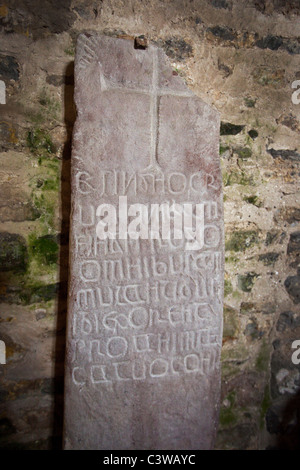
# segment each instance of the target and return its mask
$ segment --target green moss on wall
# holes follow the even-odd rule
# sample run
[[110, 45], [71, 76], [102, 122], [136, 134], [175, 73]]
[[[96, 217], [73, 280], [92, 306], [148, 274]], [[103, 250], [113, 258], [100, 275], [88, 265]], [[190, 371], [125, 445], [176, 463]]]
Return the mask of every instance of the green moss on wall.
[[223, 311], [223, 317], [224, 321], [223, 326], [223, 336], [224, 340], [233, 339], [238, 336], [239, 326], [238, 311], [228, 306], [225, 305]]
[[61, 112], [61, 101], [57, 100], [55, 96], [51, 90], [44, 87], [39, 91], [34, 98], [34, 102], [35, 106], [29, 114], [29, 118], [36, 128], [46, 129], [49, 125], [59, 121], [59, 115]]
[[244, 196], [243, 199], [245, 201], [248, 203], [253, 205], [257, 207], [261, 207], [262, 205], [262, 203], [257, 195], [252, 195], [250, 196]]
[[244, 100], [245, 106], [249, 108], [251, 108], [255, 107], [256, 101], [257, 100], [250, 97], [245, 97]]
[[252, 272], [248, 272], [248, 273], [242, 275], [238, 275], [238, 286], [241, 291], [249, 293], [252, 290], [254, 283], [258, 276], [256, 273]]
[[252, 157], [252, 152], [250, 148], [248, 147], [239, 147], [241, 148], [236, 148], [235, 151], [241, 160], [247, 160]]
[[49, 91], [44, 88], [43, 88], [40, 93], [38, 99], [38, 101], [40, 105], [43, 109], [45, 117], [46, 117], [46, 115], [52, 120], [57, 120], [59, 111], [60, 111], [61, 107], [61, 106], [60, 102], [53, 97]]
[[49, 200], [44, 194], [36, 195], [37, 194], [33, 195], [33, 203], [40, 215], [39, 220], [40, 222], [51, 230], [54, 228], [55, 222], [55, 209], [53, 201]]
[[240, 258], [236, 255], [226, 255], [225, 258], [225, 263], [235, 263], [240, 262]]
[[249, 352], [248, 348], [246, 348], [244, 344], [234, 342], [222, 348], [221, 356], [222, 372], [222, 377], [227, 379], [236, 375], [241, 372], [241, 364], [247, 361], [249, 357]]
[[254, 177], [251, 175], [247, 175], [245, 171], [243, 170], [237, 170], [235, 169], [229, 172], [224, 171], [223, 174], [222, 179], [223, 177], [223, 183], [225, 187], [230, 186], [236, 184], [244, 186], [252, 186], [255, 184], [254, 181]]
[[55, 151], [55, 147], [53, 143], [49, 134], [44, 130], [40, 128], [33, 128], [27, 132], [27, 144], [31, 152], [37, 156], [42, 157], [53, 154]]
[[65, 54], [69, 56], [74, 57], [75, 55], [75, 47], [73, 43], [71, 44], [67, 47], [64, 50]]
[[219, 151], [220, 155], [224, 154], [228, 149], [229, 151], [229, 146], [225, 146], [221, 144], [220, 143]]
[[57, 298], [57, 294], [59, 289], [59, 283], [45, 284], [41, 283], [29, 284], [23, 288], [20, 294], [20, 298], [22, 303], [26, 305], [36, 303], [43, 303]]
[[264, 338], [257, 357], [255, 367], [256, 365], [256, 370], [259, 372], [264, 372], [268, 370], [269, 362], [269, 355], [270, 355], [269, 351], [269, 347]]
[[[27, 239], [28, 249], [28, 264], [26, 275], [20, 282], [21, 289], [18, 295], [19, 302], [26, 304], [40, 302], [46, 302], [50, 299], [55, 298], [57, 290], [57, 280], [58, 272], [57, 265], [59, 253], [59, 242], [58, 238], [59, 222], [58, 213], [60, 198], [60, 172], [61, 162], [51, 154], [51, 142], [48, 141], [47, 135], [42, 132], [30, 135], [33, 156], [32, 161], [36, 170], [35, 174], [30, 183], [31, 191], [31, 203], [38, 215], [33, 225], [32, 230]], [[38, 165], [36, 158], [38, 155]]]
[[232, 233], [225, 243], [225, 251], [243, 252], [247, 249], [258, 243], [259, 239], [257, 231], [252, 231], [236, 231]]
[[60, 162], [58, 159], [41, 156], [39, 160], [39, 170], [31, 183], [32, 192], [31, 196], [32, 200], [32, 205], [40, 216], [39, 217], [40, 227], [38, 231], [38, 235], [44, 235], [53, 234], [56, 232], [57, 218], [56, 214], [59, 203], [60, 177]]
[[265, 417], [268, 410], [271, 404], [271, 399], [268, 385], [266, 385], [264, 390], [264, 394], [263, 399], [261, 404], [260, 415], [260, 429], [263, 429], [265, 421]]
[[29, 251], [30, 255], [43, 265], [51, 265], [57, 263], [58, 258], [59, 246], [57, 242], [57, 237], [52, 235], [47, 235], [38, 237], [34, 234], [30, 234], [29, 239]]
[[235, 424], [238, 420], [238, 415], [235, 409], [234, 408], [236, 397], [234, 390], [227, 395], [225, 399], [228, 404], [228, 406], [222, 406], [220, 410], [220, 425], [224, 427], [230, 426]]
[[233, 292], [233, 287], [231, 281], [229, 279], [225, 279], [224, 282], [224, 295], [225, 297], [229, 295]]

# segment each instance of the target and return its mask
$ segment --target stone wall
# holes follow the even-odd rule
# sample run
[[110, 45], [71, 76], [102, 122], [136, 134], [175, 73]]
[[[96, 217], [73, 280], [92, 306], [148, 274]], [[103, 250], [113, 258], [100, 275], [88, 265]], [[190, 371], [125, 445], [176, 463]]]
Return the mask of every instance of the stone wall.
[[74, 45], [79, 31], [94, 30], [109, 35], [131, 39], [142, 35], [163, 47], [177, 72], [197, 95], [217, 108], [221, 114], [220, 156], [223, 170], [226, 242], [222, 401], [217, 449], [299, 448], [300, 365], [292, 363], [292, 342], [300, 339], [300, 257], [299, 150], [300, 104], [292, 102], [293, 82], [300, 79], [300, 1], [268, 0], [172, 0], [129, 1], [121, 0], [43, 0], [4, 0], [0, 7], [1, 48], [0, 52], [1, 108], [0, 131], [1, 186], [0, 199], [0, 339], [6, 343], [7, 365], [0, 365], [0, 447], [16, 449], [53, 449], [61, 446], [63, 391], [63, 379], [68, 263], [68, 242], [70, 143], [75, 114], [73, 99], [73, 75]]

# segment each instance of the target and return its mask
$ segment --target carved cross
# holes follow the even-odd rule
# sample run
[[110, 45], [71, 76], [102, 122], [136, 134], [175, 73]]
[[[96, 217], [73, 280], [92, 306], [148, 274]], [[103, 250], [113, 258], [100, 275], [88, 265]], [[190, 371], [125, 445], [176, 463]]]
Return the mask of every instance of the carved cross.
[[[150, 172], [161, 173], [161, 169], [158, 163], [157, 158], [158, 133], [159, 123], [159, 101], [160, 97], [165, 95], [188, 98], [193, 96], [193, 94], [190, 90], [176, 91], [166, 87], [160, 88], [158, 84], [158, 51], [154, 46], [152, 49], [153, 64], [152, 77], [152, 82], [150, 88], [132, 87], [122, 86], [106, 78], [100, 69], [100, 85], [102, 91], [109, 90], [116, 90], [122, 92], [130, 92], [138, 94], [150, 95], [150, 134], [151, 138], [150, 145], [150, 161], [145, 171]], [[101, 69], [100, 62], [99, 64]]]

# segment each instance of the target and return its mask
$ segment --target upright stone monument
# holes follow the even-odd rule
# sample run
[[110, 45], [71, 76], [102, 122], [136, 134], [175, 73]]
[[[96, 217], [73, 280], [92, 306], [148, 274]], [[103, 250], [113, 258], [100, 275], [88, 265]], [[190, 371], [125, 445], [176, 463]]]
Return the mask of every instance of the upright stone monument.
[[223, 221], [222, 188], [219, 155], [219, 114], [192, 93], [173, 69], [163, 51], [154, 45], [141, 49], [135, 48], [133, 41], [85, 33], [79, 36], [75, 64], [75, 98], [78, 114], [74, 131], [72, 157], [72, 200], [65, 398], [64, 444], [66, 449], [168, 449], [209, 449], [213, 446], [218, 420], [220, 385], [220, 355], [222, 335], [223, 269]]

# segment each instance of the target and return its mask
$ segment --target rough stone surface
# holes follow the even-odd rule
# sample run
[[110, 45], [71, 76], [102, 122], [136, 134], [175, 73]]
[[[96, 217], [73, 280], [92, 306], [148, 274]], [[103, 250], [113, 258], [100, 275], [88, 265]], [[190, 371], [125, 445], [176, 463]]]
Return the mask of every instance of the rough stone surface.
[[295, 275], [297, 276], [290, 276], [285, 280], [284, 285], [288, 293], [293, 300], [294, 303], [296, 304], [300, 303], [300, 275]]
[[23, 270], [26, 268], [27, 260], [27, 250], [26, 243], [25, 239], [21, 236], [17, 234], [12, 234], [5, 232], [0, 232], [0, 272], [6, 271]]
[[[69, 293], [65, 403], [65, 448], [73, 449], [208, 449], [213, 447], [217, 428], [220, 387], [220, 356], [222, 332], [223, 266], [223, 218], [220, 164], [218, 152], [219, 117], [216, 111], [193, 94], [174, 72], [162, 50], [151, 44], [147, 49], [135, 49], [133, 41], [83, 33], [78, 39], [75, 66], [75, 97], [78, 113], [73, 140], [72, 161], [72, 178], [71, 265]], [[120, 196], [127, 196], [128, 212], [132, 203], [146, 204], [150, 213], [150, 204], [190, 203], [204, 212], [200, 222], [203, 232], [197, 248], [189, 249], [187, 239], [165, 239], [150, 240], [147, 233], [144, 240], [121, 239], [121, 230], [117, 229], [116, 239], [99, 240], [96, 235], [100, 204], [112, 204], [120, 211]]]
[[19, 78], [19, 66], [15, 58], [11, 56], [4, 56], [0, 55], [0, 78], [3, 80], [18, 80]]

